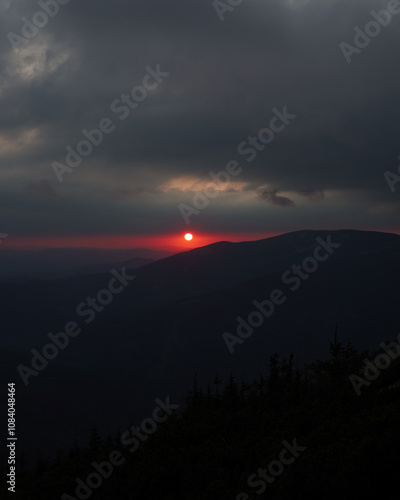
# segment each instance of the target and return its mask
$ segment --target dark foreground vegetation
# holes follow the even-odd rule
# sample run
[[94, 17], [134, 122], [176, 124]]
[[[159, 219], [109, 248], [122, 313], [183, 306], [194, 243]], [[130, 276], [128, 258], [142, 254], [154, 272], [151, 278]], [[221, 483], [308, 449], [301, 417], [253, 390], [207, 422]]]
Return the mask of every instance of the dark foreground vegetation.
[[[330, 345], [330, 358], [300, 369], [296, 367], [292, 357], [283, 360], [274, 355], [266, 364], [265, 374], [252, 383], [239, 383], [232, 378], [224, 383], [217, 377], [204, 388], [198, 387], [195, 379], [184, 408], [167, 419], [133, 454], [121, 442], [121, 433], [101, 438], [94, 428], [86, 446], [76, 442], [68, 451], [61, 451], [53, 458], [41, 458], [32, 470], [27, 468], [23, 459], [19, 462], [16, 493], [8, 495], [14, 499], [33, 500], [88, 498], [97, 499], [184, 500], [308, 499], [398, 498], [398, 471], [400, 452], [400, 390], [389, 387], [400, 378], [399, 364], [397, 359], [357, 395], [349, 376], [355, 373], [362, 374], [367, 353], [357, 353], [349, 343], [346, 347], [335, 339]], [[89, 474], [95, 472], [91, 463], [108, 461], [111, 453], [120, 451], [125, 463], [114, 467], [108, 478], [102, 478], [100, 486], [91, 490], [81, 489], [78, 496], [76, 477], [86, 483]], [[293, 461], [288, 454], [284, 456], [289, 465], [271, 467], [280, 473], [274, 477], [267, 470], [272, 461], [278, 461], [284, 442], [302, 447]], [[272, 480], [267, 482], [258, 476], [263, 469]], [[6, 463], [2, 459], [2, 478], [6, 472]], [[2, 498], [8, 496], [2, 482]], [[253, 486], [247, 484], [250, 477]]]

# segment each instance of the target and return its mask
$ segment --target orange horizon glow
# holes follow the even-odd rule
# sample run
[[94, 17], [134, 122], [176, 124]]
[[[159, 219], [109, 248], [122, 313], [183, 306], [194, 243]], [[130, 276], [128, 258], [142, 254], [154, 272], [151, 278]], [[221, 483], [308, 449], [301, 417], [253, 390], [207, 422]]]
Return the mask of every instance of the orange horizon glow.
[[194, 233], [187, 233], [183, 232], [161, 235], [134, 235], [88, 236], [65, 236], [55, 237], [45, 236], [35, 237], [9, 236], [5, 241], [4, 239], [0, 248], [17, 249], [70, 248], [90, 248], [113, 249], [130, 249], [141, 248], [174, 251], [184, 251], [222, 241], [238, 242], [245, 241], [253, 241], [274, 236], [281, 233], [224, 234], [214, 234], [196, 233], [191, 240], [186, 240], [185, 235]]
[[[152, 235], [114, 235], [106, 236], [102, 235], [92, 236], [42, 236], [34, 237], [16, 236], [14, 237], [10, 234], [7, 239], [1, 240], [0, 249], [24, 249], [65, 248], [88, 248], [111, 249], [132, 249], [141, 248], [179, 252], [205, 246], [214, 243], [221, 241], [237, 242], [248, 241], [254, 241], [271, 237], [286, 233], [292, 231], [256, 233], [243, 233], [239, 234], [225, 233], [216, 234], [193, 232], [193, 239], [188, 241], [185, 239], [186, 231], [181, 231], [170, 234]], [[390, 232], [394, 234], [399, 234], [399, 230], [393, 231], [386, 230], [380, 232]]]

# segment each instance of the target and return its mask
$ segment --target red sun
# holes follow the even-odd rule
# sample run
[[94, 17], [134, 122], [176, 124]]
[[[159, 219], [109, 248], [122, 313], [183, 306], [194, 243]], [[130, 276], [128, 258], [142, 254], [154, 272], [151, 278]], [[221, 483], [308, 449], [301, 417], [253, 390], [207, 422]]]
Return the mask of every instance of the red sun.
[[184, 237], [186, 241], [191, 241], [193, 239], [193, 235], [190, 233], [186, 233]]

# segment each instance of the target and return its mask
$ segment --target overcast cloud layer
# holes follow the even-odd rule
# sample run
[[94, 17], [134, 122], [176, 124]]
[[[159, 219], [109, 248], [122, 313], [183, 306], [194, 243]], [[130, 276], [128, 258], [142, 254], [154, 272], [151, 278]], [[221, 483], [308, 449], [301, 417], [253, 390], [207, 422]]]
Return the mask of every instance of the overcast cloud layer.
[[[36, 2], [0, 0], [0, 232], [16, 236], [146, 234], [190, 229], [208, 232], [281, 232], [310, 228], [348, 228], [399, 231], [400, 182], [393, 193], [383, 175], [386, 170], [397, 174], [400, 151], [400, 68], [398, 61], [400, 37], [400, 14], [394, 16], [381, 33], [347, 62], [339, 44], [345, 42], [354, 45], [355, 27], [363, 29], [372, 18], [369, 11], [386, 9], [389, 2], [378, 0], [244, 0], [221, 20], [211, 0], [71, 0], [31, 39], [19, 45], [17, 54], [10, 41], [10, 32], [20, 36], [24, 17], [30, 20], [41, 9]], [[98, 128], [100, 120], [110, 118], [116, 129], [71, 173], [65, 173], [61, 184], [51, 165], [56, 161], [65, 164], [66, 146], [76, 147], [83, 138], [81, 130]], [[243, 168], [198, 215], [194, 215], [187, 226], [178, 208], [180, 203], [192, 204], [194, 192], [214, 185], [208, 172], [224, 170], [229, 160], [236, 160]], [[297, 116], [251, 161], [238, 153], [238, 145], [269, 125], [276, 109], [282, 113], [286, 105], [287, 112]], [[168, 75], [124, 120], [110, 109], [113, 102], [141, 83], [151, 67], [155, 71], [157, 67]]]

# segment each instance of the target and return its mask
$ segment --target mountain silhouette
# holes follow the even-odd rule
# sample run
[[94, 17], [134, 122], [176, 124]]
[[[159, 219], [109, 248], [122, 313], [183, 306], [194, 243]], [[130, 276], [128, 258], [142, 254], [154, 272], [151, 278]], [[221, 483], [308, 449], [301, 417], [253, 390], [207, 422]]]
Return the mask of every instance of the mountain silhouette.
[[[18, 385], [23, 409], [19, 426], [26, 436], [25, 445], [31, 451], [42, 445], [51, 428], [57, 437], [46, 445], [50, 450], [66, 441], [87, 435], [90, 422], [105, 431], [128, 425], [132, 418], [144, 418], [156, 397], [167, 395], [180, 402], [192, 384], [194, 372], [204, 386], [217, 375], [227, 377], [232, 373], [240, 379], [250, 379], [265, 371], [270, 356], [277, 352], [283, 357], [296, 352], [296, 362], [301, 365], [323, 355], [336, 327], [343, 341], [349, 340], [359, 349], [379, 349], [379, 343], [396, 337], [400, 323], [398, 283], [400, 279], [400, 235], [353, 230], [323, 231], [305, 230], [252, 242], [235, 243], [221, 242], [170, 256], [135, 269], [130, 269], [128, 260], [114, 266], [117, 271], [123, 268], [135, 279], [88, 325], [76, 313], [76, 306], [88, 296], [95, 296], [110, 280], [110, 272], [71, 277], [58, 280], [0, 284], [3, 334], [0, 341], [1, 378], [4, 382], [14, 380]], [[18, 364], [29, 365], [33, 347], [39, 351], [48, 341], [47, 333], [62, 331], [67, 321], [76, 321], [83, 330], [37, 377], [31, 377], [29, 387], [24, 387], [17, 371]], [[231, 353], [223, 336], [226, 332], [237, 337], [238, 316], [248, 325], [249, 314], [258, 310], [253, 303], [268, 300], [274, 290], [280, 290], [286, 299], [245, 339], [241, 337]], [[294, 280], [293, 266], [310, 269], [314, 259], [318, 267], [304, 279]], [[56, 430], [63, 421], [74, 423], [57, 435]], [[321, 241], [335, 245], [331, 254], [321, 246]], [[317, 246], [325, 260], [317, 262], [314, 257]], [[84, 412], [77, 420], [77, 408]]]

